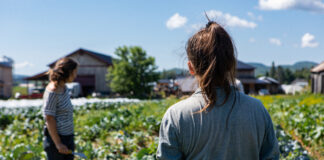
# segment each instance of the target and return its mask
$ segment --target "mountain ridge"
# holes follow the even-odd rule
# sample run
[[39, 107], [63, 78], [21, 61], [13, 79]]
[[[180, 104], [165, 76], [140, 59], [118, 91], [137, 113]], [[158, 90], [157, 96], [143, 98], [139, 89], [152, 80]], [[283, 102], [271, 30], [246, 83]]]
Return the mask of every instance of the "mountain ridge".
[[[287, 68], [294, 72], [294, 71], [299, 70], [305, 68], [310, 69], [317, 65], [318, 65], [318, 63], [310, 61], [298, 61], [291, 65], [282, 64], [278, 65], [275, 64], [276, 67], [281, 66], [284, 68]], [[268, 70], [269, 73], [271, 66], [268, 66], [262, 63], [256, 62], [247, 62], [247, 64], [252, 65], [254, 68], [255, 66], [255, 74], [256, 76], [261, 75], [265, 75]]]

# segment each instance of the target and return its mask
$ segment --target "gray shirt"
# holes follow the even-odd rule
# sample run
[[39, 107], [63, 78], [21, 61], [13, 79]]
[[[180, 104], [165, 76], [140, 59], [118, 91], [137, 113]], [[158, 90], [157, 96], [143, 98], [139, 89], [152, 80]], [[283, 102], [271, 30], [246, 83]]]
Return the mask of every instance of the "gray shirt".
[[43, 105], [43, 115], [50, 115], [55, 117], [57, 129], [58, 134], [63, 135], [73, 135], [74, 131], [73, 116], [73, 106], [71, 102], [69, 93], [67, 88], [65, 86], [65, 91], [62, 93], [57, 93], [53, 91], [51, 91], [45, 90], [43, 97], [44, 102]]
[[[233, 92], [231, 92], [229, 99], [224, 105], [220, 106], [224, 100], [225, 94], [223, 90], [218, 87], [217, 92], [218, 100], [213, 108], [207, 112], [195, 113], [200, 110], [206, 105], [200, 89], [197, 89], [195, 93], [190, 97], [173, 105], [168, 109], [163, 118], [160, 126], [159, 141], [157, 153], [157, 158], [169, 160], [182, 159], [208, 159], [234, 160], [241, 159], [251, 160], [264, 159], [279, 159], [279, 149], [277, 140], [274, 131], [272, 121], [267, 111], [259, 100], [248, 96], [240, 92], [236, 91], [232, 88]], [[234, 99], [236, 99], [235, 105], [233, 105]], [[232, 107], [232, 112], [230, 111]], [[226, 123], [228, 117], [228, 122]]]

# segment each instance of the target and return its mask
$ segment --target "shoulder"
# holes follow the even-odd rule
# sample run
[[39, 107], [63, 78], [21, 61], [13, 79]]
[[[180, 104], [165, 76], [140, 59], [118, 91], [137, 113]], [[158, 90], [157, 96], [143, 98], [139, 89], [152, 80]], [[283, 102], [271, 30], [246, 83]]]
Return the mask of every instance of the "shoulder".
[[205, 103], [203, 97], [198, 95], [193, 95], [185, 99], [180, 101], [176, 103], [169, 107], [167, 111], [165, 113], [163, 119], [166, 120], [170, 120], [176, 124], [174, 125], [176, 125], [181, 122], [188, 120], [190, 120], [190, 118], [192, 118], [193, 113], [197, 112], [202, 109]]
[[253, 114], [260, 119], [264, 120], [267, 122], [271, 121], [271, 118], [269, 113], [263, 104], [259, 99], [246, 95], [242, 93], [240, 93], [239, 103], [240, 109], [241, 107], [244, 111], [243, 110], [242, 113], [244, 112], [247, 114]]
[[240, 104], [254, 107], [259, 107], [264, 108], [263, 104], [262, 103], [259, 99], [255, 98], [240, 92], [238, 92], [239, 97], [238, 98], [238, 99], [240, 103]]
[[204, 100], [202, 96], [197, 94], [198, 95], [193, 95], [187, 98], [176, 103], [169, 108], [170, 112], [192, 112], [199, 111], [201, 108], [201, 106], [204, 106]]

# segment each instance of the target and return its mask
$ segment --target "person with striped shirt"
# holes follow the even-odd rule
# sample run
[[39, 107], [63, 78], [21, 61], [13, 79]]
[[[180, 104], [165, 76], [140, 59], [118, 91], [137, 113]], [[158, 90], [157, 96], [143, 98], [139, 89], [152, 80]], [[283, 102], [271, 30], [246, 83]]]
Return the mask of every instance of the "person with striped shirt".
[[49, 83], [46, 88], [43, 97], [44, 102], [42, 110], [46, 122], [44, 129], [44, 144], [43, 142], [44, 149], [47, 155], [47, 160], [71, 160], [75, 157], [70, 153], [75, 150], [74, 139], [73, 109], [68, 90], [65, 83], [72, 82], [75, 78], [77, 74], [77, 68], [78, 64], [73, 60], [69, 58], [63, 58], [58, 60], [53, 68], [49, 70]]

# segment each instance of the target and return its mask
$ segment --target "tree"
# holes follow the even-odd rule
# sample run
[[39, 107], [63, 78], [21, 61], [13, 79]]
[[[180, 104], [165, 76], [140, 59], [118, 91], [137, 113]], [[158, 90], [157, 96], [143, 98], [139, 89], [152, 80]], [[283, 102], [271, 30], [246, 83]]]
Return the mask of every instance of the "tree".
[[272, 62], [272, 65], [270, 69], [269, 76], [273, 78], [276, 78], [276, 69], [275, 64], [276, 63]]
[[268, 77], [269, 77], [269, 73], [270, 72], [266, 71], [265, 76]]
[[283, 83], [286, 79], [284, 69], [280, 66], [278, 66], [277, 69], [276, 76], [275, 76], [280, 83]]
[[288, 68], [286, 68], [285, 71], [285, 79], [284, 83], [289, 84], [293, 81], [294, 81], [295, 77], [292, 71]]
[[310, 69], [304, 68], [300, 69], [295, 71], [295, 76], [296, 78], [309, 80], [310, 79], [310, 75], [311, 75]]
[[153, 87], [152, 83], [157, 81], [159, 79], [159, 75], [156, 71], [157, 67], [155, 64], [155, 60], [152, 56], [147, 56], [146, 51], [140, 47], [136, 46], [130, 47], [124, 46], [116, 49], [115, 54], [119, 57], [113, 60], [113, 67], [108, 68], [108, 73], [106, 76], [109, 81], [109, 86], [111, 87], [112, 91], [120, 94], [124, 96], [140, 98], [147, 98], [152, 92], [152, 87]]

